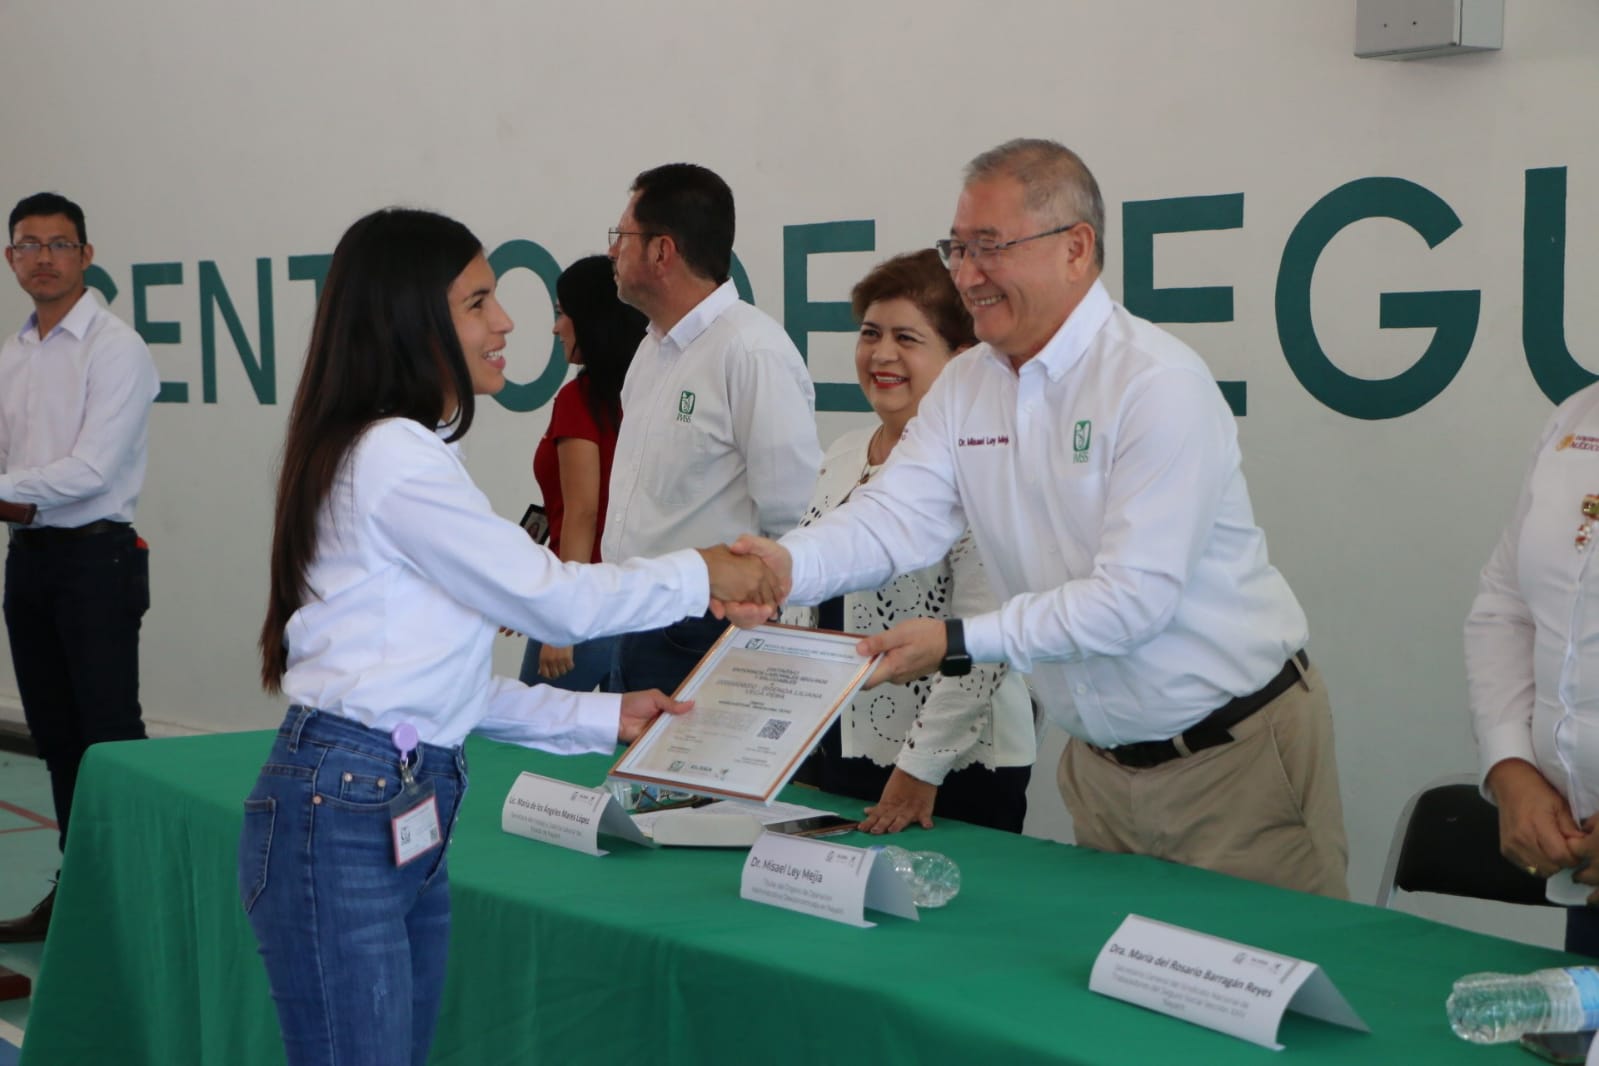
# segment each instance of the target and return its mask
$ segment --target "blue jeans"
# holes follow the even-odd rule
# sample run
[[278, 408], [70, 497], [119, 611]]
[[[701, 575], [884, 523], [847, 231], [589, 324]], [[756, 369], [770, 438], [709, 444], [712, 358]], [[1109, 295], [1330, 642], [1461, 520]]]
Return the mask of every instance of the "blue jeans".
[[402, 792], [399, 756], [388, 735], [339, 716], [301, 707], [291, 707], [245, 807], [238, 862], [241, 900], [257, 938], [278, 1013], [289, 1066], [423, 1066], [433, 1037], [446, 968], [450, 915], [446, 852], [466, 780], [466, 764], [461, 750], [420, 744], [413, 772], [417, 784], [434, 788], [443, 844], [397, 868], [392, 844], [390, 802]]
[[539, 658], [543, 645], [539, 641], [528, 638], [519, 677], [524, 684], [531, 685], [544, 684], [570, 691], [589, 692], [597, 688], [608, 689], [618, 637], [612, 636], [592, 639], [573, 645], [574, 667], [569, 672], [555, 679], [545, 679], [538, 674]]

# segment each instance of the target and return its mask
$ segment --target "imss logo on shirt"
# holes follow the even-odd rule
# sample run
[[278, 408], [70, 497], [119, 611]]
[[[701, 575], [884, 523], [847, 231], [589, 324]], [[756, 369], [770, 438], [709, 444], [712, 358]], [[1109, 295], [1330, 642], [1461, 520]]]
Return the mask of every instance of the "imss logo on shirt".
[[690, 422], [695, 407], [696, 397], [692, 391], [684, 390], [679, 396], [677, 420], [686, 423]]
[[1073, 440], [1074, 454], [1073, 459], [1074, 463], [1087, 463], [1091, 442], [1091, 435], [1092, 431], [1091, 420], [1081, 420], [1075, 423]]
[[1568, 434], [1556, 444], [1555, 451], [1562, 451], [1568, 448], [1574, 448], [1585, 451], [1599, 451], [1599, 439], [1593, 436], [1578, 434]]

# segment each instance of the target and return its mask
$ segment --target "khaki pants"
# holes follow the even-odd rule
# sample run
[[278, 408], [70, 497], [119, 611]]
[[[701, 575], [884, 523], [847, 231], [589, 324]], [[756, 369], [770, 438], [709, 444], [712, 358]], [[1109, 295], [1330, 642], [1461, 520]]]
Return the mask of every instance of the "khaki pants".
[[1329, 701], [1319, 672], [1312, 664], [1304, 679], [1231, 730], [1234, 741], [1147, 769], [1129, 769], [1075, 737], [1063, 752], [1058, 771], [1058, 787], [1074, 822], [1077, 843], [1103, 851], [1142, 854], [1296, 890], [1347, 899], [1347, 845], [1341, 808]]

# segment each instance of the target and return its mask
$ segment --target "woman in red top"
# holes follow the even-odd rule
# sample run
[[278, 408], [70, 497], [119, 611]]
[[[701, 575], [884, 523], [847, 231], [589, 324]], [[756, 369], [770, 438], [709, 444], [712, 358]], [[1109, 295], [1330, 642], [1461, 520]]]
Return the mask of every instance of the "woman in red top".
[[[549, 546], [563, 561], [598, 562], [612, 461], [621, 417], [620, 392], [628, 367], [645, 332], [646, 316], [618, 300], [611, 262], [598, 254], [578, 260], [561, 273], [556, 286], [558, 303], [553, 331], [560, 340], [568, 363], [580, 367], [579, 373], [556, 394], [550, 423], [534, 454], [533, 471], [542, 493], [550, 527]], [[574, 691], [590, 691], [603, 684], [609, 675], [615, 638], [601, 638], [570, 647], [545, 646], [529, 639], [519, 678], [529, 685], [543, 682]]]

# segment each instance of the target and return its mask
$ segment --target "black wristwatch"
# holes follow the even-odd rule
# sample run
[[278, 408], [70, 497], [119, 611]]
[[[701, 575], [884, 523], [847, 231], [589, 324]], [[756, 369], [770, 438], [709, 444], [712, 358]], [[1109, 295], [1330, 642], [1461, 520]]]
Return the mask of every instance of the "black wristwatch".
[[943, 676], [952, 677], [965, 676], [972, 671], [973, 661], [966, 648], [963, 625], [960, 619], [945, 619], [946, 649], [945, 654], [939, 666], [939, 671]]

